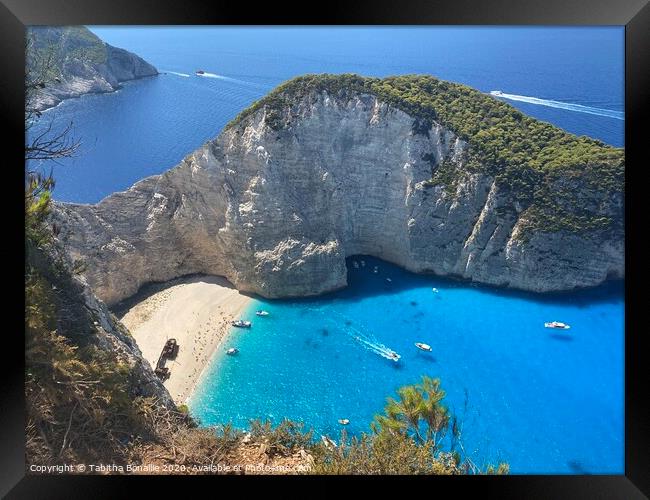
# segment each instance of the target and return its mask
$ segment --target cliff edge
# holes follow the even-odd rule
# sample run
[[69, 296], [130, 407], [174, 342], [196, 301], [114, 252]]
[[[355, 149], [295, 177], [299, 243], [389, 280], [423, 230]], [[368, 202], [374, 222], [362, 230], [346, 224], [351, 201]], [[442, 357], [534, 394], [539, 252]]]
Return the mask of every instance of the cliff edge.
[[54, 218], [63, 229], [59, 237], [73, 257], [86, 263], [85, 277], [98, 297], [110, 305], [135, 293], [142, 284], [197, 273], [225, 276], [240, 290], [271, 297], [315, 295], [346, 286], [346, 257], [357, 254], [373, 255], [413, 271], [453, 276], [488, 284], [540, 292], [589, 287], [624, 275], [623, 151], [585, 137], [577, 137], [526, 116], [511, 106], [468, 87], [423, 76], [366, 78], [355, 75], [308, 75], [285, 83], [238, 116], [220, 134], [165, 173], [142, 180], [124, 192], [115, 193], [95, 205], [56, 203]]
[[54, 106], [65, 99], [89, 93], [105, 93], [117, 90], [121, 82], [159, 74], [156, 68], [131, 52], [108, 45], [82, 25], [71, 27], [30, 27], [27, 32], [27, 66], [29, 71], [42, 74], [50, 83], [39, 91], [38, 96], [32, 104], [36, 111], [41, 111]]

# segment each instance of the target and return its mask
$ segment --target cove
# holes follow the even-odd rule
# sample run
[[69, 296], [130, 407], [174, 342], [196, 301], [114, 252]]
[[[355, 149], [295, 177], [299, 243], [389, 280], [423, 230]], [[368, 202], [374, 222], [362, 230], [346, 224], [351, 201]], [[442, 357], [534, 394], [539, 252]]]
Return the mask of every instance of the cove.
[[[232, 329], [206, 369], [188, 405], [203, 426], [230, 422], [243, 430], [253, 418], [269, 419], [276, 424], [286, 417], [314, 429], [316, 438], [325, 433], [337, 440], [341, 429], [336, 420], [347, 417], [351, 423], [345, 428], [350, 435], [369, 431], [370, 422], [400, 386], [419, 382], [423, 374], [440, 378], [447, 395], [444, 402], [460, 418], [465, 452], [478, 465], [508, 461], [512, 473], [623, 473], [624, 467], [624, 295], [622, 282], [609, 282], [595, 289], [549, 294], [533, 294], [476, 285], [432, 276], [413, 274], [374, 257], [358, 256], [348, 259], [348, 288], [315, 298], [283, 300], [255, 299], [241, 317], [254, 322], [250, 331]], [[571, 324], [570, 331], [544, 329], [544, 322], [556, 320]], [[398, 364], [380, 355], [382, 345], [402, 355]], [[432, 346], [431, 354], [416, 349], [414, 342], [424, 342]], [[238, 356], [224, 355], [229, 346], [239, 348]], [[256, 317], [258, 308], [270, 311], [269, 317]]]

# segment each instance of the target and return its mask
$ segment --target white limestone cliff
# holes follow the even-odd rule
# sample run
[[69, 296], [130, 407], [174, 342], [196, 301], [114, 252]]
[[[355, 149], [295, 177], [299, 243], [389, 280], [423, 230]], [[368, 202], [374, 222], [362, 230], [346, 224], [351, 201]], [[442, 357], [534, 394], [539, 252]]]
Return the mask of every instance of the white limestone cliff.
[[142, 180], [125, 192], [115, 193], [95, 205], [55, 204], [54, 218], [63, 229], [59, 237], [73, 257], [86, 262], [85, 278], [100, 299], [111, 305], [135, 293], [143, 283], [168, 280], [185, 274], [198, 273], [226, 276], [238, 289], [270, 297], [307, 296], [346, 287], [346, 257], [358, 254], [373, 255], [413, 271], [454, 276], [483, 283], [540, 292], [592, 286], [624, 275], [623, 238], [608, 239], [599, 233], [536, 232], [520, 238], [526, 220], [525, 213], [504, 194], [489, 175], [467, 171], [452, 191], [426, 182], [443, 160], [451, 160], [462, 170], [466, 143], [435, 121], [426, 134], [414, 130], [414, 118], [369, 94], [357, 93], [335, 97], [322, 90], [310, 93], [284, 109], [287, 124], [276, 131], [268, 125], [268, 107], [262, 107], [226, 130], [165, 173]]

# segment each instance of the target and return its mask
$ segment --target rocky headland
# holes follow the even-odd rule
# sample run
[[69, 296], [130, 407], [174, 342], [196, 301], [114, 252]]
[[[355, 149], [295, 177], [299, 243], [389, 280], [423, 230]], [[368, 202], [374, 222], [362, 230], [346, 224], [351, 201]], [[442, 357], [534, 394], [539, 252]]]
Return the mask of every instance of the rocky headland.
[[32, 77], [43, 81], [43, 85], [31, 105], [36, 111], [42, 111], [57, 105], [62, 100], [90, 93], [107, 93], [120, 89], [120, 83], [159, 74], [156, 68], [131, 52], [107, 44], [83, 26], [69, 27], [29, 27], [27, 34], [27, 68]]
[[596, 286], [607, 279], [624, 277], [623, 189], [624, 152], [587, 137], [578, 137], [526, 116], [509, 105], [473, 89], [426, 76], [409, 76], [380, 79], [348, 75], [303, 76], [285, 83], [236, 117], [217, 138], [208, 142], [165, 173], [147, 178], [95, 205], [56, 203], [53, 218], [61, 230], [59, 237], [73, 259], [83, 263], [85, 278], [98, 298], [110, 305], [134, 294], [144, 283], [164, 281], [194, 273], [224, 276], [240, 290], [267, 297], [317, 295], [346, 286], [346, 257], [357, 254], [372, 255], [416, 272], [450, 276], [498, 286], [541, 292]]

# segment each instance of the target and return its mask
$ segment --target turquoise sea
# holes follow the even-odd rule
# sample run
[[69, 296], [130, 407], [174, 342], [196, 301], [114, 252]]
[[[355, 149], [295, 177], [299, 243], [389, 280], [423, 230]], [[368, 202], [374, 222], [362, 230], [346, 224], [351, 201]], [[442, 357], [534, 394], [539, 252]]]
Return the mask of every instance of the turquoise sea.
[[[571, 293], [540, 295], [477, 286], [431, 276], [416, 275], [368, 256], [348, 259], [349, 288], [317, 298], [297, 300], [254, 300], [243, 316], [254, 324], [250, 330], [233, 329], [203, 375], [188, 406], [204, 425], [230, 422], [244, 430], [250, 418], [270, 419], [277, 423], [284, 417], [304, 422], [307, 427], [336, 439], [342, 427], [337, 419], [349, 418], [348, 433], [369, 432], [369, 423], [399, 386], [418, 382], [423, 374], [440, 378], [447, 395], [445, 402], [463, 423], [462, 439], [467, 456], [479, 464], [507, 461], [513, 473], [622, 473], [624, 469], [624, 308], [622, 283], [610, 283], [600, 288]], [[402, 355], [398, 364], [378, 354], [382, 345]], [[568, 331], [545, 329], [544, 322], [558, 320], [572, 325]], [[416, 349], [414, 342], [425, 342], [433, 348], [431, 354]], [[241, 350], [235, 357], [224, 354], [230, 346]], [[355, 268], [350, 261], [363, 259], [367, 266]], [[256, 317], [258, 308], [271, 312], [268, 317]], [[380, 273], [371, 272], [376, 264]]]
[[[336, 438], [339, 418], [350, 418], [349, 432], [366, 431], [372, 418], [399, 386], [418, 382], [423, 374], [439, 377], [447, 393], [446, 402], [462, 420], [466, 454], [479, 463], [508, 461], [514, 473], [622, 473], [624, 469], [624, 295], [620, 282], [581, 292], [552, 295], [538, 295], [500, 290], [409, 273], [366, 256], [367, 267], [356, 269], [349, 264], [349, 288], [316, 299], [283, 301], [254, 300], [245, 316], [254, 322], [251, 331], [233, 331], [223, 348], [235, 345], [242, 352], [234, 358], [218, 352], [189, 405], [205, 425], [230, 421], [243, 428], [250, 418], [292, 418]], [[55, 118], [55, 129], [72, 122], [75, 136], [83, 141], [78, 157], [53, 165], [57, 184], [53, 195], [57, 200], [92, 203], [145, 177], [165, 171], [209, 139], [214, 138], [231, 118], [280, 83], [299, 74], [354, 72], [371, 76], [422, 73], [470, 85], [484, 92], [501, 89], [509, 103], [528, 114], [580, 135], [587, 135], [616, 146], [624, 145], [624, 29], [620, 27], [418, 27], [348, 28], [118, 27], [96, 26], [90, 28], [108, 43], [133, 51], [155, 65], [163, 75], [127, 83], [116, 93], [71, 99], [45, 113], [34, 134]], [[376, 353], [380, 343], [402, 355], [398, 365]], [[573, 327], [566, 333], [544, 329], [544, 321], [565, 321]], [[434, 347], [431, 355], [418, 350], [412, 345], [420, 340]], [[272, 312], [268, 318], [258, 318], [253, 314], [260, 307]], [[193, 75], [199, 68], [207, 72], [207, 78]], [[381, 268], [377, 276], [369, 271], [374, 264]]]

